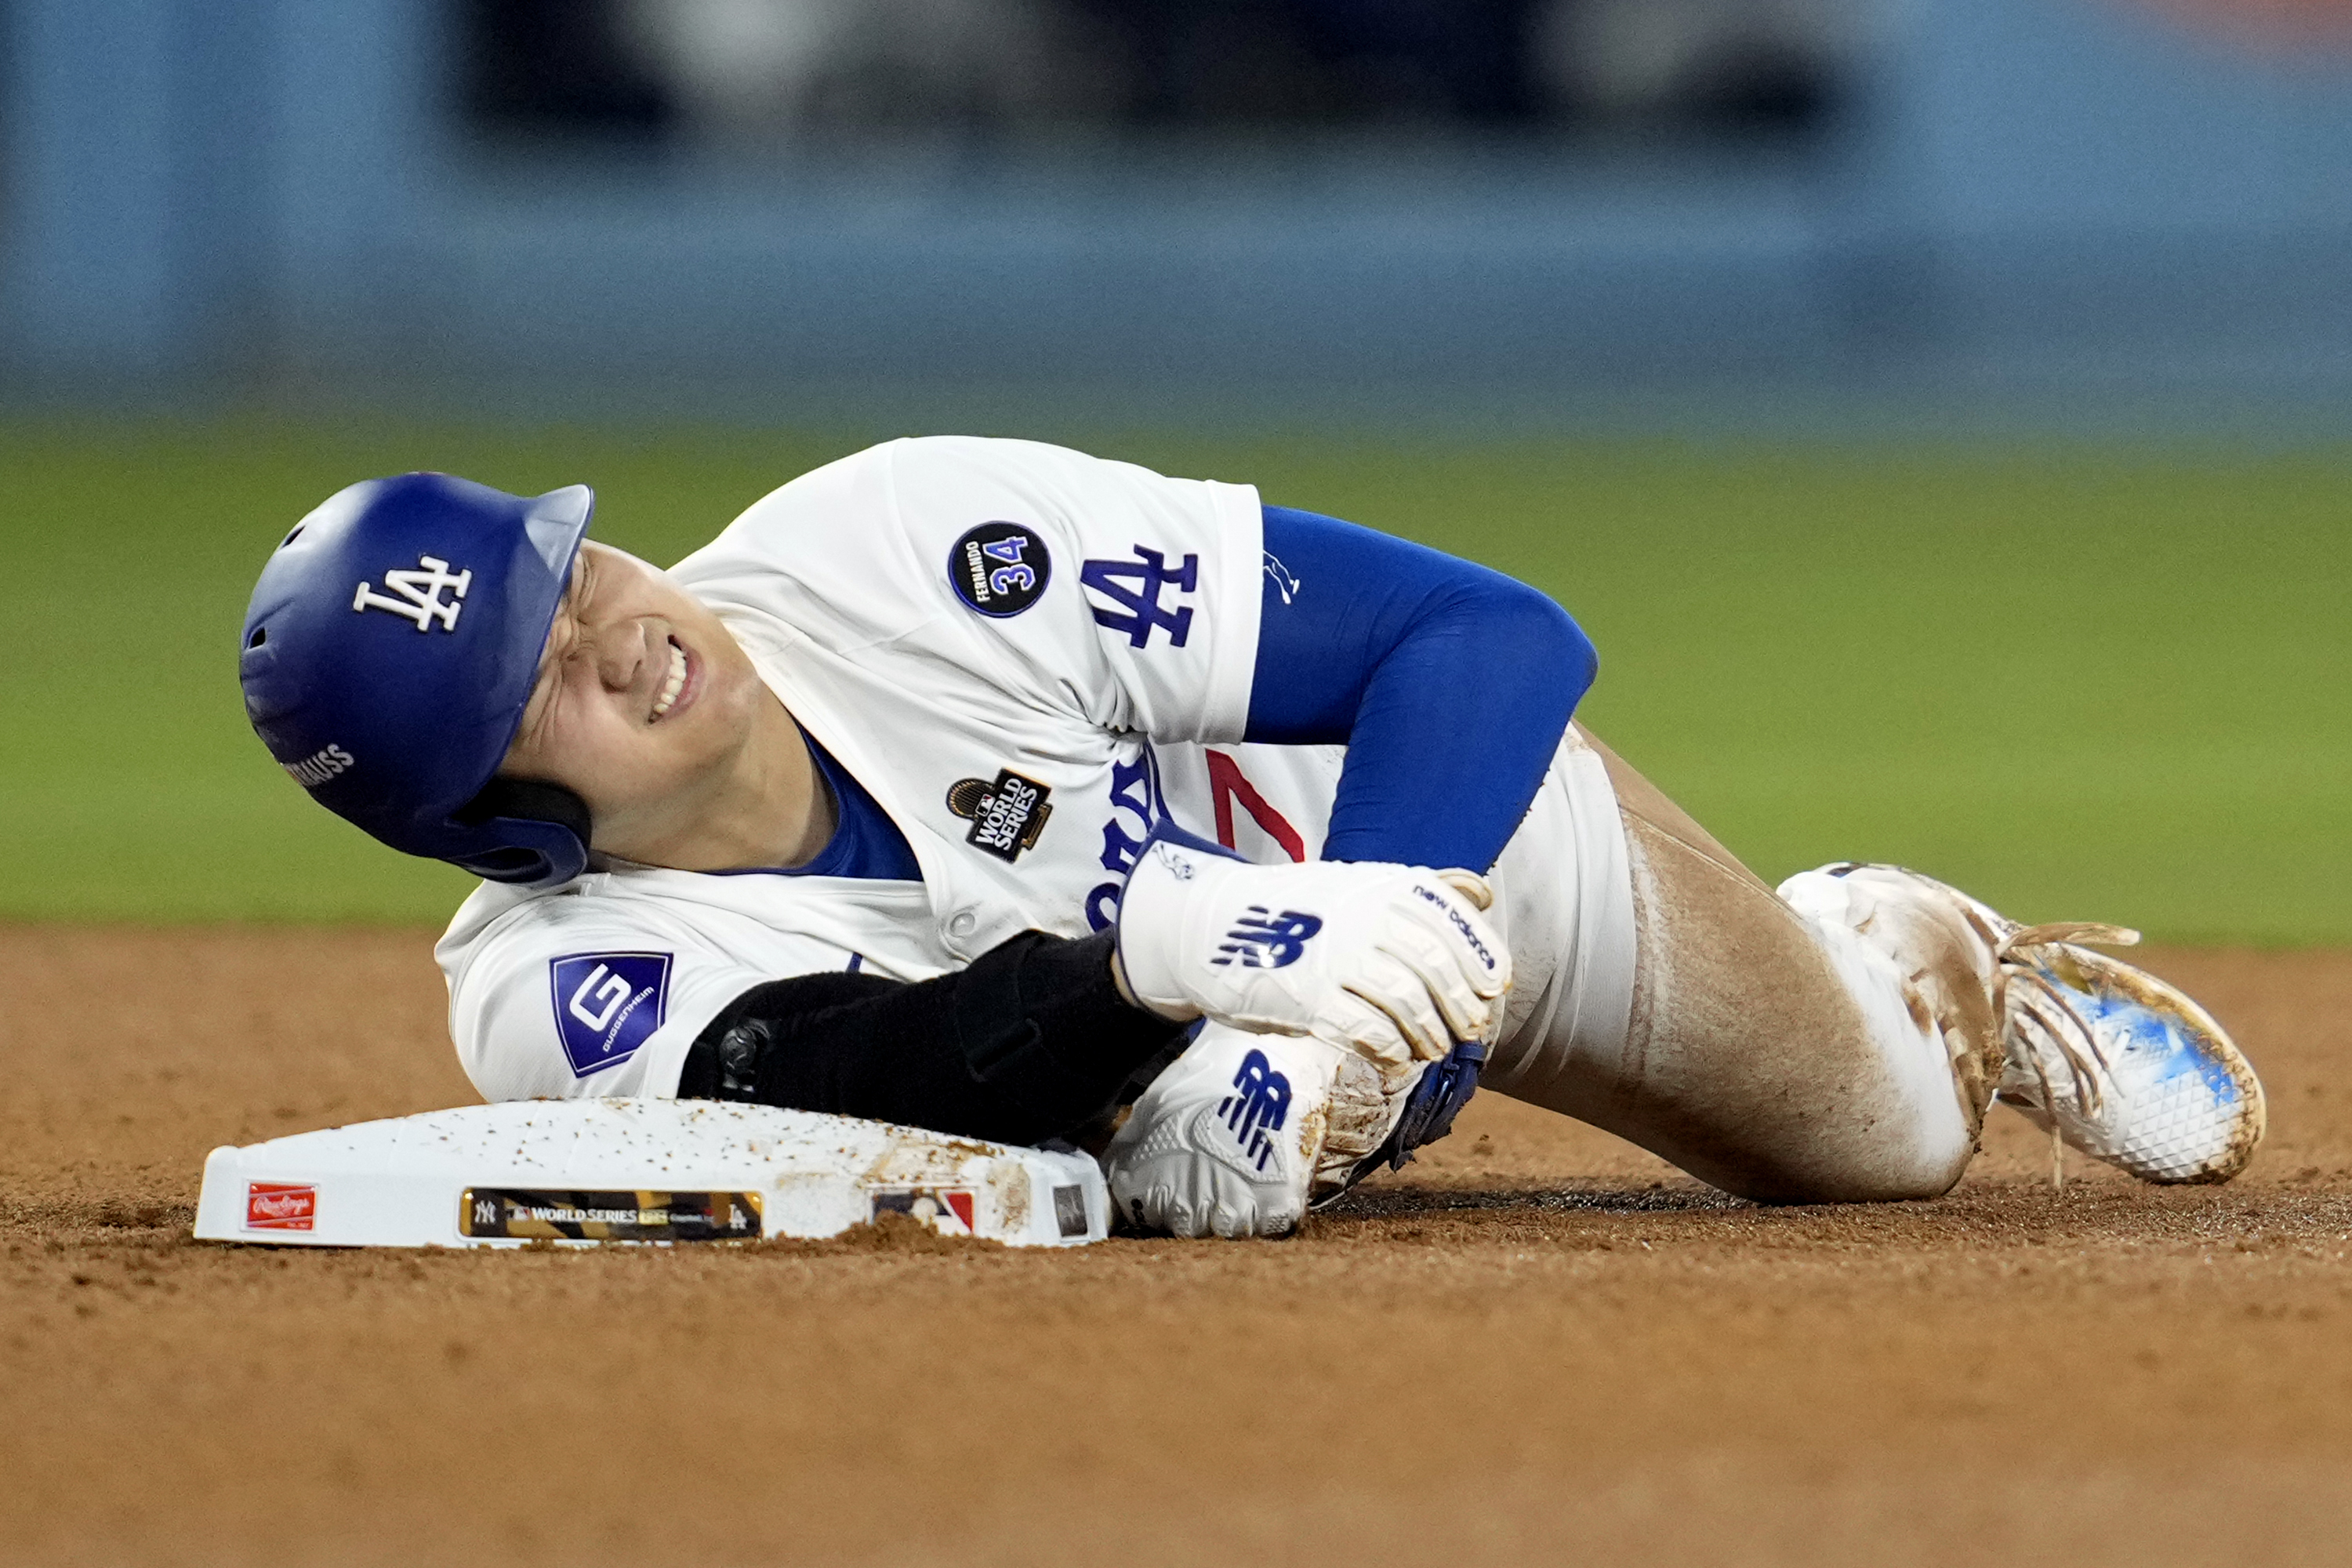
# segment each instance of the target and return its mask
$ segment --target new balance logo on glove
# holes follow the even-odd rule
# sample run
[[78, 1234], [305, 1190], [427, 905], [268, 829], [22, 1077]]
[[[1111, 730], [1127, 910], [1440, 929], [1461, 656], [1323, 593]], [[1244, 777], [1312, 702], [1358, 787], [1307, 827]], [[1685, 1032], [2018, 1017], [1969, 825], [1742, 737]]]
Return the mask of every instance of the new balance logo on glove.
[[1510, 983], [1509, 952], [1481, 913], [1493, 900], [1486, 880], [1471, 872], [1369, 862], [1305, 861], [1256, 865], [1192, 837], [1164, 818], [1153, 829], [1118, 897], [1118, 953], [1128, 991], [1140, 1006], [1173, 1022], [1201, 1017], [1251, 1034], [1309, 1035], [1375, 1064], [1391, 1090], [1401, 1089], [1412, 1062], [1443, 1060], [1459, 1041], [1490, 1038]]
[[1272, 916], [1264, 905], [1251, 905], [1234, 923], [1212, 964], [1221, 966], [1236, 964], [1249, 968], [1282, 968], [1299, 959], [1307, 942], [1324, 928], [1320, 917], [1287, 909]]
[[1492, 971], [1496, 967], [1496, 956], [1465, 916], [1451, 901], [1424, 886], [1415, 885], [1413, 895], [1440, 910], [1468, 948], [1473, 951], [1486, 970]]

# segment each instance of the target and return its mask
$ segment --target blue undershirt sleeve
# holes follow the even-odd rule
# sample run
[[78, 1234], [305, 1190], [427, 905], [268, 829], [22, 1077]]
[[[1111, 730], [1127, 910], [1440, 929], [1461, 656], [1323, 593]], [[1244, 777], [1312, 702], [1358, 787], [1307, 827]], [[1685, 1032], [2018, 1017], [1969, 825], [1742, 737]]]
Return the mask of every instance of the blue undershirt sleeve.
[[1271, 505], [1264, 509], [1265, 563], [1263, 613], [1245, 739], [1277, 743], [1344, 743], [1349, 747], [1322, 858], [1489, 869], [1525, 815], [1598, 665], [1592, 644], [1568, 614], [1546, 595], [1490, 569], [1332, 518]]

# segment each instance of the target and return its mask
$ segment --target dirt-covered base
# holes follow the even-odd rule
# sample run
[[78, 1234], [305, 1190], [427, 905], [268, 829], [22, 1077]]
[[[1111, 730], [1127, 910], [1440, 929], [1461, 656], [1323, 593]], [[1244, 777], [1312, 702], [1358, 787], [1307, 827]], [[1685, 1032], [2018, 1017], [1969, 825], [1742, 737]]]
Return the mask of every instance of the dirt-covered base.
[[2004, 1113], [1975, 1173], [1946, 1201], [1876, 1208], [1762, 1210], [1728, 1202], [1604, 1135], [1486, 1096], [1454, 1138], [1287, 1243], [1114, 1243], [1055, 1256], [886, 1236], [803, 1247], [510, 1254], [294, 1253], [188, 1240], [202, 1156], [213, 1144], [465, 1101], [424, 933], [112, 932], [0, 929], [8, 1000], [0, 1012], [0, 1561], [153, 1563], [593, 1563], [1685, 1561], [1714, 1563], [2339, 1562], [2352, 1518], [2352, 1099], [2338, 1070], [2352, 1033], [2352, 955], [2163, 952], [2154, 960], [2235, 1027], [2271, 1087], [2273, 1132], [2251, 1174], [2227, 1189], [2147, 1190], [2075, 1161], [2053, 1192], [2048, 1143]]

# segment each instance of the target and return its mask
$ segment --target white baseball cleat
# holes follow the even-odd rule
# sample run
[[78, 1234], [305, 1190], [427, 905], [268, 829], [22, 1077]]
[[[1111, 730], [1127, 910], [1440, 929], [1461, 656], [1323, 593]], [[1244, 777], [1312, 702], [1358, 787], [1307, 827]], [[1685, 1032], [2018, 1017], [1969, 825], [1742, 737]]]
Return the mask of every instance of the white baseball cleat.
[[2137, 931], [2084, 921], [2023, 926], [1955, 889], [1899, 867], [1848, 863], [1823, 868], [1829, 875], [1869, 882], [1876, 896], [1946, 900], [1984, 943], [1993, 969], [1992, 997], [2002, 1024], [2006, 1059], [1997, 1096], [2077, 1150], [2149, 1183], [2220, 1183], [2237, 1175], [2250, 1163], [2266, 1128], [2265, 1099], [2253, 1069], [2221, 1026], [2189, 996], [2144, 971], [2085, 948], [2083, 942], [2127, 946], [2139, 941]]

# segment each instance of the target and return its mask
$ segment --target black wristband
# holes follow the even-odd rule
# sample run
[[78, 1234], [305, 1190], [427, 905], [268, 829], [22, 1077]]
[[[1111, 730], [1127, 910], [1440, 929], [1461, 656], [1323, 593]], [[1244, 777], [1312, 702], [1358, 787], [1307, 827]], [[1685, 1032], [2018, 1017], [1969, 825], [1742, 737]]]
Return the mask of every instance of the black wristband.
[[1139, 1075], [1168, 1059], [1187, 1028], [1139, 1009], [1120, 997], [1108, 965], [1115, 941], [1109, 933], [1073, 941], [1030, 931], [1010, 939], [961, 971], [913, 985], [847, 972], [804, 975], [752, 987], [711, 1021], [689, 1052], [678, 1086], [679, 1097], [740, 1100], [896, 1121], [1002, 1142], [1029, 1143], [1075, 1131], [1113, 1106]]

